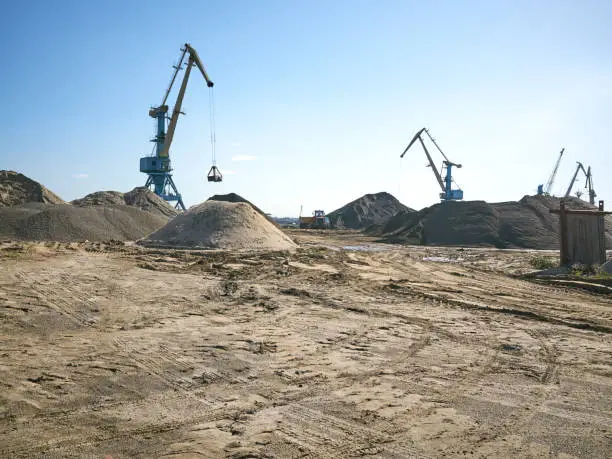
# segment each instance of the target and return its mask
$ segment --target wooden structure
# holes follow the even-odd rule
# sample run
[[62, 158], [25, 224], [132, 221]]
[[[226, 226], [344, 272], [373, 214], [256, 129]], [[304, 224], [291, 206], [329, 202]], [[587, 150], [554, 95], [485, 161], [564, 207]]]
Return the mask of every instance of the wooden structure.
[[604, 212], [604, 202], [599, 200], [599, 209], [585, 210], [567, 209], [565, 201], [561, 200], [560, 209], [551, 209], [550, 213], [560, 215], [560, 262], [562, 266], [580, 264], [589, 266], [602, 264], [606, 262], [605, 234], [605, 223], [604, 216], [612, 212]]

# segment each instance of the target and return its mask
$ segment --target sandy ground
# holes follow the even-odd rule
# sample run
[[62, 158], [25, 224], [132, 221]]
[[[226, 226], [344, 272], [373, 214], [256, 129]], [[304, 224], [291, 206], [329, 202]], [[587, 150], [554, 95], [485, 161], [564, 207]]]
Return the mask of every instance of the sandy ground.
[[[519, 280], [508, 275], [526, 270], [532, 253], [515, 251], [428, 249], [370, 244], [364, 237], [295, 231], [303, 248], [294, 254], [232, 254], [159, 250], [95, 244], [0, 245], [0, 457], [182, 457], [282, 458], [405, 457], [609, 457], [612, 434], [612, 296]], [[447, 257], [457, 262], [422, 261], [424, 257]], [[368, 251], [337, 248], [367, 244]]]

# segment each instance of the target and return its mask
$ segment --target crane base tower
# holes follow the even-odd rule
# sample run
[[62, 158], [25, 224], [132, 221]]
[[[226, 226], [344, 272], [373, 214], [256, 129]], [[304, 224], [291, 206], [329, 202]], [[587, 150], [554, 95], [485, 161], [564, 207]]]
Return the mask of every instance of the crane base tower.
[[156, 155], [150, 156], [140, 158], [140, 172], [149, 174], [145, 186], [147, 188], [154, 187], [153, 192], [165, 200], [171, 202], [176, 202], [175, 209], [186, 210], [181, 195], [178, 191], [171, 174], [171, 161], [169, 156], [160, 156], [160, 153], [163, 149], [166, 137], [165, 126], [166, 115], [168, 108], [166, 105], [150, 109], [149, 115], [157, 120], [157, 134], [151, 141], [156, 143]]

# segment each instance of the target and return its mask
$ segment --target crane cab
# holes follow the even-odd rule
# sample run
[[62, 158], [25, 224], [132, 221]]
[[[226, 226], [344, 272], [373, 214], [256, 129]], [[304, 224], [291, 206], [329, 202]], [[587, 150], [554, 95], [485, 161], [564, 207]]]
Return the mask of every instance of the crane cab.
[[161, 173], [166, 173], [172, 171], [170, 158], [167, 157], [151, 156], [140, 158], [140, 171], [144, 173], [150, 174]]
[[218, 168], [217, 167], [213, 165], [209, 171], [207, 177], [208, 182], [222, 182], [222, 175]]

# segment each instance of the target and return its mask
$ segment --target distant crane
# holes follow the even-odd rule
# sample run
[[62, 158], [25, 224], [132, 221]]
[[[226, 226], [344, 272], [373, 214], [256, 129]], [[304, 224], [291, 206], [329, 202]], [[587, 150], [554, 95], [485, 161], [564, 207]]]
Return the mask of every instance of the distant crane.
[[[156, 119], [157, 130], [156, 135], [151, 141], [155, 143], [154, 154], [150, 156], [140, 158], [140, 171], [149, 175], [145, 186], [148, 188], [153, 185], [155, 194], [170, 202], [177, 201], [175, 208], [185, 210], [183, 200], [172, 178], [172, 171], [169, 153], [178, 120], [179, 114], [184, 114], [181, 108], [192, 66], [197, 66], [211, 91], [210, 97], [211, 137], [213, 165], [208, 175], [208, 181], [218, 182], [222, 181], [222, 176], [216, 166], [215, 149], [214, 116], [214, 106], [212, 90], [214, 83], [210, 80], [200, 59], [195, 49], [186, 43], [182, 49], [182, 53], [178, 65], [174, 66], [174, 72], [169, 86], [160, 105], [149, 110], [149, 116]], [[167, 116], [168, 109], [167, 100], [178, 73], [182, 69], [182, 65], [187, 53], [189, 54], [185, 72], [171, 117]], [[168, 128], [166, 133], [166, 122], [169, 118]]]
[[597, 196], [594, 190], [591, 169], [590, 165], [586, 171], [584, 167], [581, 162], [577, 162], [577, 167], [569, 186], [564, 196], [567, 197], [570, 195], [577, 177], [581, 169], [584, 174], [586, 179], [585, 188], [588, 188], [589, 197], [589, 201], [591, 205], [595, 205], [595, 197]]
[[537, 194], [540, 195], [549, 195], [555, 180], [560, 163], [564, 153], [565, 148], [562, 148], [554, 168], [548, 181], [545, 189], [542, 184], [538, 185], [538, 189]]
[[[442, 201], [461, 200], [463, 199], [463, 191], [460, 189], [452, 189], [452, 167], [462, 168], [462, 164], [457, 164], [450, 161], [438, 145], [435, 140], [430, 134], [427, 128], [423, 128], [417, 132], [400, 157], [402, 159], [408, 150], [416, 141], [418, 139], [422, 146], [429, 162], [429, 166], [432, 170], [441, 189], [440, 198]], [[444, 158], [442, 165], [442, 171], [446, 170], [444, 181], [441, 174], [436, 167], [431, 156], [424, 143], [422, 137], [424, 131]]]

